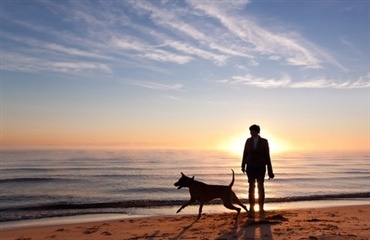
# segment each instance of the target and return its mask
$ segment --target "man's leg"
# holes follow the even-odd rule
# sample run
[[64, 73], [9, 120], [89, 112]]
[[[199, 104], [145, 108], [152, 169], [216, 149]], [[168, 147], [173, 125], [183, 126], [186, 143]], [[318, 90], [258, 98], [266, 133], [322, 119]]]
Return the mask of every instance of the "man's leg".
[[248, 178], [249, 186], [249, 194], [248, 198], [249, 196], [250, 212], [253, 213], [254, 213], [255, 197], [255, 179], [253, 178]]
[[263, 212], [264, 210], [265, 193], [264, 186], [264, 178], [259, 178], [258, 180], [257, 178], [258, 190], [258, 201], [260, 212]]

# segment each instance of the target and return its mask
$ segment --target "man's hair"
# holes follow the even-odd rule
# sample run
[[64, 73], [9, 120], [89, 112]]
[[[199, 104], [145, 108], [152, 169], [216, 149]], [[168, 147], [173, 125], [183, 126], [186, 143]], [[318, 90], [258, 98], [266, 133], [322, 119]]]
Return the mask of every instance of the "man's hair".
[[255, 125], [250, 126], [249, 130], [252, 131], [256, 131], [254, 132], [260, 133], [260, 127], [258, 125], [254, 124]]

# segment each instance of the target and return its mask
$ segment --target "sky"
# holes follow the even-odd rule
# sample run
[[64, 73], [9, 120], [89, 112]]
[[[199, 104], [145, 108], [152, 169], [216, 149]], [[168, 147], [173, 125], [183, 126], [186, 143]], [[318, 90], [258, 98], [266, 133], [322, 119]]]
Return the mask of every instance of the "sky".
[[261, 136], [269, 139], [271, 151], [370, 151], [370, 0], [332, 1], [278, 0], [203, 1], [199, 0], [179, 1], [160, 0], [152, 1], [94, 1], [38, 1], [2, 0], [1, 8], [1, 148], [24, 147], [76, 147], [213, 148], [240, 152], [249, 133], [249, 126], [257, 123], [261, 128]]

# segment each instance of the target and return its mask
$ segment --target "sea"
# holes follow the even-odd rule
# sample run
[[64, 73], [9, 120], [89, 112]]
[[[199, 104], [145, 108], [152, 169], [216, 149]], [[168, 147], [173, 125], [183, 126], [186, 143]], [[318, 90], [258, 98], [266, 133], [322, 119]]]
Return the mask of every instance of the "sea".
[[[181, 172], [190, 177], [208, 184], [229, 185], [232, 178], [232, 168], [235, 173], [234, 193], [247, 205], [248, 191], [247, 176], [241, 172], [241, 157], [225, 151], [185, 150], [131, 149], [118, 150], [114, 149], [55, 149], [53, 150], [4, 150], [0, 152], [0, 223], [19, 221], [30, 219], [46, 219], [71, 216], [141, 216], [167, 214], [175, 214], [177, 209], [191, 197], [187, 188], [178, 189], [173, 185], [181, 176]], [[285, 205], [315, 206], [318, 202], [370, 204], [370, 153], [304, 153], [290, 153], [272, 154], [272, 162], [276, 178], [265, 181], [266, 197], [266, 209]], [[203, 211], [228, 211], [216, 200], [204, 206]], [[184, 214], [197, 214], [197, 203], [193, 206], [183, 209]]]

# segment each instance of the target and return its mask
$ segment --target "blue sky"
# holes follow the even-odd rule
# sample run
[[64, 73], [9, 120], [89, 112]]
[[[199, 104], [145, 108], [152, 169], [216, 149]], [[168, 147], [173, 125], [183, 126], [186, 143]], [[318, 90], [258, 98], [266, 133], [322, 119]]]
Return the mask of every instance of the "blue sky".
[[278, 142], [315, 148], [318, 128], [321, 135], [341, 139], [327, 149], [339, 149], [352, 137], [354, 148], [369, 148], [370, 120], [370, 68], [370, 1], [70, 1], [1, 1], [1, 81], [2, 141], [4, 146], [56, 145], [175, 146], [215, 146], [231, 139], [247, 137], [249, 124], [258, 123]]

